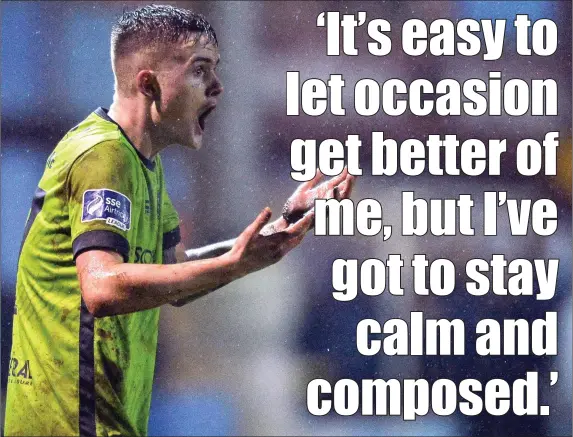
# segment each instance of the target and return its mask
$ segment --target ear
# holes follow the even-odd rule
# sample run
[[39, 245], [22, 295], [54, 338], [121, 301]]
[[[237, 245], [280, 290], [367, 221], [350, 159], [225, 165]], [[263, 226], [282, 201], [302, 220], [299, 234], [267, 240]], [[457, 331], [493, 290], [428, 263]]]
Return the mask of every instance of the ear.
[[160, 95], [160, 91], [159, 84], [156, 77], [155, 72], [148, 70], [141, 70], [136, 77], [136, 82], [138, 91], [148, 97], [154, 101], [158, 100]]

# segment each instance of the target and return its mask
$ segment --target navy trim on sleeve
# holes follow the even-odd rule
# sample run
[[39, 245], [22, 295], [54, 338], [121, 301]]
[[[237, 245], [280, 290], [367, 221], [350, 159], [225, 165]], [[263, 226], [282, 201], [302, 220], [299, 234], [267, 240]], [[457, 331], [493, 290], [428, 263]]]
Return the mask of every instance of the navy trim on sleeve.
[[163, 249], [164, 251], [169, 249], [175, 246], [181, 241], [180, 228], [178, 225], [176, 228], [171, 231], [167, 232], [163, 234]]
[[74, 261], [80, 253], [87, 251], [85, 250], [102, 249], [108, 249], [113, 250], [120, 254], [124, 258], [124, 262], [127, 262], [129, 258], [129, 243], [126, 238], [114, 232], [105, 230], [92, 230], [84, 233], [78, 236], [72, 243], [73, 257]]

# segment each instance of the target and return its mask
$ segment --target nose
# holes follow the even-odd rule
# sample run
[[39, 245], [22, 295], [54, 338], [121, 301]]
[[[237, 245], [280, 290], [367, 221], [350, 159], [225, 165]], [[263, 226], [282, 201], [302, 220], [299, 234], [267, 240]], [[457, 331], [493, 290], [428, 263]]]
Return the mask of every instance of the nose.
[[220, 95], [223, 91], [224, 89], [221, 82], [216, 76], [212, 84], [207, 93], [208, 97], [216, 97]]

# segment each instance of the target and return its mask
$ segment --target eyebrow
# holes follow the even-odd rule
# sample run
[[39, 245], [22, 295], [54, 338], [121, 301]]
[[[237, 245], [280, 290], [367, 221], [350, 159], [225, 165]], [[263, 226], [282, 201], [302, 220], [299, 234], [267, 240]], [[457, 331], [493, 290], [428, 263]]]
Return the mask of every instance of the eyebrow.
[[213, 63], [216, 65], [218, 65], [220, 61], [218, 58], [216, 62], [213, 62], [213, 59], [208, 57], [200, 56], [198, 56], [192, 60], [192, 63], [200, 62]]

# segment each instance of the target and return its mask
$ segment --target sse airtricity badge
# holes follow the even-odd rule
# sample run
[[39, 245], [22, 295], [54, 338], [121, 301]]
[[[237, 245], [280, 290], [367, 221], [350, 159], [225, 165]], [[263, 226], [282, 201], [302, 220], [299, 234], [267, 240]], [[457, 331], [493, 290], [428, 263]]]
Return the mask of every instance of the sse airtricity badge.
[[130, 230], [131, 210], [131, 202], [128, 197], [116, 191], [108, 189], [96, 189], [92, 190], [86, 190], [83, 195], [83, 203], [82, 222], [87, 222], [95, 220], [103, 220], [108, 224], [124, 231]]

